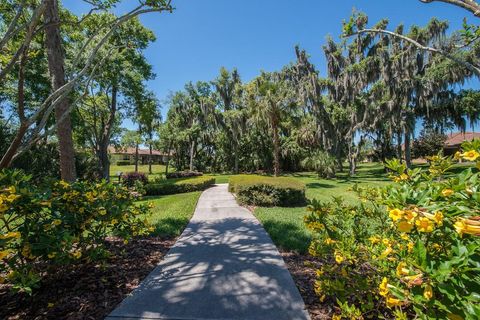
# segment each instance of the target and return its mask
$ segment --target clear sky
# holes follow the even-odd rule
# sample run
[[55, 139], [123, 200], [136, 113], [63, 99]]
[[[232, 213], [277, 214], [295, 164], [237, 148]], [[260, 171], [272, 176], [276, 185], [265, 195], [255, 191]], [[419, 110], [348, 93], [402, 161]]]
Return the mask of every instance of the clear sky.
[[[296, 44], [307, 50], [321, 74], [325, 75], [325, 62], [322, 49], [326, 36], [339, 37], [343, 19], [348, 19], [353, 8], [365, 12], [369, 17], [371, 24], [385, 17], [390, 19], [392, 28], [401, 22], [408, 26], [413, 24], [424, 25], [433, 17], [449, 20], [452, 30], [461, 28], [463, 17], [474, 20], [466, 11], [447, 4], [439, 3], [424, 4], [417, 0], [339, 0], [335, 1], [321, 0], [173, 0], [173, 4], [176, 9], [172, 14], [164, 13], [151, 13], [142, 17], [141, 21], [157, 35], [157, 41], [146, 50], [146, 55], [158, 78], [148, 84], [162, 102], [170, 92], [182, 89], [187, 81], [210, 80], [214, 79], [222, 66], [229, 68], [237, 67], [243, 80], [247, 81], [259, 74], [260, 70], [274, 71], [295, 60], [294, 48]], [[85, 13], [85, 6], [81, 0], [63, 0], [64, 5], [78, 14]], [[125, 12], [136, 0], [123, 0], [123, 4], [115, 10], [119, 13]]]

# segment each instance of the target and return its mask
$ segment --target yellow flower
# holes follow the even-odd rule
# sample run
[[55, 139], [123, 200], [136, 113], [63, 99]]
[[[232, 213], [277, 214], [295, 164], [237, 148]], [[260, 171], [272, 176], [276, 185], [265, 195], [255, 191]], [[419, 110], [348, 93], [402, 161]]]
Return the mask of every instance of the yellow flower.
[[59, 185], [60, 185], [64, 188], [68, 188], [70, 186], [69, 183], [63, 180], [62, 179], [59, 183]]
[[332, 320], [341, 320], [342, 319], [341, 315], [334, 314], [332, 317]]
[[149, 232], [152, 232], [156, 229], [152, 226], [150, 226], [148, 229]]
[[325, 244], [330, 245], [336, 243], [336, 241], [330, 238], [326, 238], [328, 239], [325, 239]]
[[17, 238], [17, 239], [21, 237], [21, 236], [20, 232], [8, 232], [8, 233], [4, 235], [0, 235], [0, 239], [6, 239], [13, 238]]
[[396, 221], [402, 218], [404, 213], [402, 210], [398, 209], [393, 209], [389, 211], [389, 217], [394, 221]]
[[57, 226], [61, 224], [63, 222], [59, 219], [55, 219], [53, 222], [53, 224]]
[[406, 210], [404, 213], [404, 217], [407, 221], [411, 222], [418, 216], [417, 212], [416, 212], [412, 210]]
[[82, 254], [80, 250], [75, 250], [72, 254], [72, 256], [76, 259], [77, 259], [81, 258]]
[[129, 242], [126, 238], [123, 242], [126, 246]]
[[436, 211], [434, 215], [434, 219], [436, 223], [438, 226], [442, 226], [443, 224], [444, 215], [443, 214], [441, 211]]
[[379, 294], [386, 297], [388, 295], [389, 291], [388, 279], [385, 276], [382, 280], [382, 281], [379, 286]]
[[16, 189], [15, 186], [11, 186], [9, 187], [4, 189], [4, 191], [11, 194], [15, 194], [16, 193]]
[[454, 159], [457, 160], [459, 160], [461, 157], [461, 153], [462, 152], [458, 151], [454, 154]]
[[78, 209], [79, 213], [83, 214], [85, 212], [85, 208], [83, 207], [82, 207]]
[[100, 208], [98, 212], [99, 212], [99, 214], [103, 216], [107, 214], [107, 212], [105, 208]]
[[383, 240], [382, 238], [382, 243], [386, 246], [391, 246], [391, 241], [389, 239], [385, 238]]
[[431, 286], [427, 284], [425, 287], [423, 295], [425, 299], [430, 300], [433, 296], [433, 291]]
[[52, 252], [48, 254], [48, 258], [52, 259], [55, 258], [56, 254], [56, 252]]
[[11, 252], [10, 250], [3, 250], [5, 251], [0, 251], [0, 260], [1, 260], [8, 256]]
[[380, 242], [381, 241], [380, 238], [376, 237], [377, 236], [373, 236], [368, 239], [372, 244], [376, 244]]
[[9, 195], [6, 199], [7, 201], [11, 203], [12, 202], [13, 202], [17, 199], [21, 197], [20, 195], [10, 194], [12, 195]]
[[386, 302], [387, 307], [389, 307], [389, 308], [398, 306], [402, 305], [402, 301], [398, 299], [391, 297], [387, 297]]
[[396, 273], [398, 277], [400, 277], [408, 275], [410, 272], [410, 270], [406, 268], [407, 266], [408, 265], [404, 262], [400, 262], [397, 267], [396, 269]]
[[409, 232], [413, 229], [414, 225], [413, 224], [406, 221], [400, 221], [397, 225], [398, 229], [400, 232], [404, 232], [408, 233]]
[[112, 219], [111, 224], [114, 225], [118, 223], [118, 220], [116, 219]]
[[448, 197], [452, 195], [455, 192], [451, 189], [444, 189], [441, 193], [444, 197]]
[[408, 235], [406, 233], [402, 233], [401, 235], [401, 239], [405, 240], [409, 240], [410, 239]]
[[49, 308], [53, 308], [54, 307], [54, 303], [50, 302], [47, 304], [48, 309]]
[[339, 252], [335, 252], [334, 257], [335, 255], [335, 260], [337, 264], [341, 264], [345, 259], [344, 258]]
[[454, 227], [461, 237], [464, 233], [473, 235], [480, 236], [480, 225], [476, 221], [474, 222], [470, 220], [462, 218], [461, 217], [454, 225]]
[[475, 161], [480, 155], [476, 150], [470, 150], [460, 155], [463, 157], [463, 158], [469, 161]]
[[392, 246], [391, 248], [389, 245], [379, 257], [380, 259], [384, 259], [385, 258], [393, 252]]
[[428, 233], [433, 231], [434, 227], [434, 225], [430, 219], [424, 217], [420, 217], [416, 222], [417, 230], [420, 232], [424, 232]]
[[0, 203], [0, 212], [4, 212], [8, 210], [9, 208], [6, 204]]

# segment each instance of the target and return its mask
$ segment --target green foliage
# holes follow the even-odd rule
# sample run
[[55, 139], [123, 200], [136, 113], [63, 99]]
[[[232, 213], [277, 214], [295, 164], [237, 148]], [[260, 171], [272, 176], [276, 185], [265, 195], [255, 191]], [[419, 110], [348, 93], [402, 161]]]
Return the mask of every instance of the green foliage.
[[[350, 312], [352, 303], [362, 312], [361, 316], [374, 312], [379, 316], [388, 314], [403, 318], [416, 316], [423, 319], [477, 319], [480, 314], [479, 302], [480, 290], [478, 284], [480, 280], [480, 241], [479, 172], [470, 168], [454, 175], [446, 175], [452, 166], [451, 159], [438, 156], [431, 156], [429, 170], [409, 170], [397, 160], [388, 161], [387, 166], [395, 183], [382, 189], [369, 189], [355, 188], [364, 202], [357, 206], [348, 206], [339, 200], [329, 204], [313, 201], [309, 209], [310, 213], [305, 220], [308, 228], [315, 234], [309, 252], [313, 255], [331, 260], [317, 274], [316, 290], [321, 299], [337, 296], [344, 317]], [[464, 152], [457, 156], [469, 161], [479, 161], [480, 140], [463, 144]]]
[[422, 130], [420, 135], [414, 142], [412, 151], [413, 155], [417, 158], [424, 157], [436, 154], [443, 150], [444, 145], [447, 138], [445, 134], [438, 133], [434, 131]]
[[138, 217], [147, 213], [149, 208], [145, 205], [138, 206], [134, 204], [135, 199], [126, 188], [104, 182], [98, 183], [78, 182], [71, 184], [61, 181], [42, 188], [33, 187], [28, 176], [19, 171], [1, 171], [0, 179], [0, 281], [12, 284], [14, 290], [22, 290], [31, 293], [46, 272], [52, 272], [64, 265], [101, 259], [108, 255], [104, 245], [105, 237], [112, 234], [127, 240], [134, 236], [147, 234], [147, 223]]
[[157, 195], [164, 195], [182, 193], [188, 192], [199, 191], [204, 190], [211, 186], [215, 184], [215, 178], [207, 176], [199, 176], [201, 177], [175, 179], [159, 180], [153, 183], [145, 185], [146, 195], [150, 196]]
[[306, 203], [305, 194], [305, 185], [297, 180], [295, 179], [284, 177], [274, 177], [250, 175], [240, 175], [229, 178], [229, 191], [235, 193], [240, 204], [244, 205], [267, 206], [298, 206]]
[[306, 170], [310, 171], [312, 170], [316, 172], [320, 178], [325, 178], [327, 179], [334, 178], [336, 174], [336, 167], [335, 158], [334, 158], [326, 152], [322, 151], [318, 151], [306, 158], [302, 162], [302, 167]]

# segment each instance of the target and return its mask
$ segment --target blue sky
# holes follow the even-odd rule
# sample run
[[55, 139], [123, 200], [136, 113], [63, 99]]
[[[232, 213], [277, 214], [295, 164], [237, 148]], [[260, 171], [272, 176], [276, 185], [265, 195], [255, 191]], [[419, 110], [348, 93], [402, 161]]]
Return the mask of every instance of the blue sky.
[[[475, 19], [465, 11], [450, 5], [439, 3], [424, 4], [417, 0], [340, 0], [334, 1], [315, 0], [174, 0], [173, 4], [176, 9], [172, 14], [162, 13], [153, 13], [142, 16], [141, 21], [157, 35], [157, 41], [146, 50], [146, 55], [158, 78], [148, 84], [162, 102], [170, 92], [182, 89], [187, 81], [210, 80], [215, 78], [221, 66], [229, 68], [237, 67], [244, 81], [248, 81], [259, 74], [260, 70], [272, 71], [277, 70], [295, 59], [294, 48], [296, 44], [307, 50], [320, 73], [325, 76], [325, 62], [322, 49], [326, 36], [338, 37], [341, 31], [341, 23], [343, 19], [348, 19], [353, 8], [365, 12], [372, 23], [386, 17], [390, 19], [392, 27], [400, 23], [409, 26], [413, 24], [424, 25], [433, 17], [449, 20], [452, 30], [461, 28], [463, 17]], [[87, 7], [79, 0], [63, 0], [64, 5], [78, 14], [85, 13]], [[116, 9], [117, 13], [125, 12], [137, 0], [123, 0], [123, 4]]]

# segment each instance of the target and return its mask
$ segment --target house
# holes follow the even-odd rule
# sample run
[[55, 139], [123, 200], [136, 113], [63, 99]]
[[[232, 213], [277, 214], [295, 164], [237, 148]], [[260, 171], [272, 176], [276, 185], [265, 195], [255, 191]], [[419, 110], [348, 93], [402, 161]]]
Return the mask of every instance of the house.
[[[108, 151], [110, 155], [112, 163], [127, 164], [134, 164], [135, 162], [136, 148], [130, 147], [123, 148], [119, 147], [109, 146]], [[153, 150], [151, 155], [149, 149], [145, 149], [139, 148], [138, 153], [139, 164], [147, 164], [151, 161], [152, 164], [165, 164], [168, 160], [168, 154], [162, 152], [157, 150]]]
[[448, 135], [447, 134], [447, 139], [445, 142], [444, 150], [443, 151], [444, 155], [452, 155], [456, 153], [454, 152], [460, 151], [461, 145], [464, 141], [471, 141], [475, 139], [480, 139], [480, 133], [470, 132], [461, 133], [463, 132], [458, 132], [456, 133], [452, 133]]

